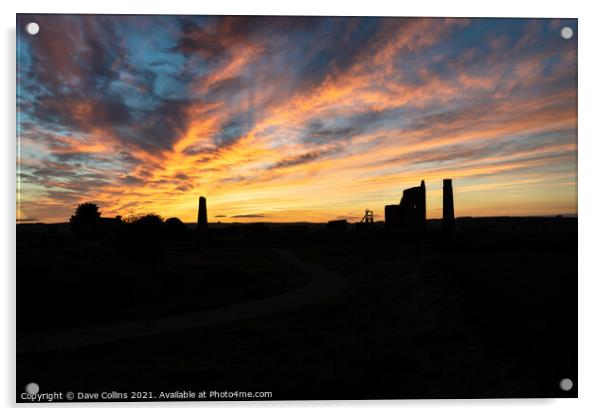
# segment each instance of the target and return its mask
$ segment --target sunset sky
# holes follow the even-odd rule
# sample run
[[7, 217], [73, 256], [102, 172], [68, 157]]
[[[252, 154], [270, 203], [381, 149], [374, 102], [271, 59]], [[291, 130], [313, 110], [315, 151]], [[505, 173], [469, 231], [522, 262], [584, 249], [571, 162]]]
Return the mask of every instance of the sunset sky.
[[[106, 217], [153, 211], [165, 217], [177, 216], [185, 221], [196, 221], [198, 195], [207, 197], [209, 221], [323, 221], [339, 218], [357, 221], [366, 208], [374, 210], [376, 220], [383, 219], [384, 204], [398, 203], [403, 189], [426, 182], [428, 218], [440, 218], [442, 213], [442, 178], [453, 178], [456, 216], [521, 215], [548, 215], [577, 213], [577, 20], [277, 17], [20, 15], [18, 20], [17, 61], [18, 204], [17, 221], [66, 222], [79, 202], [94, 201]], [[39, 35], [29, 36], [23, 29], [31, 20], [40, 24]], [[559, 34], [564, 26], [570, 26], [576, 35], [568, 41]]]

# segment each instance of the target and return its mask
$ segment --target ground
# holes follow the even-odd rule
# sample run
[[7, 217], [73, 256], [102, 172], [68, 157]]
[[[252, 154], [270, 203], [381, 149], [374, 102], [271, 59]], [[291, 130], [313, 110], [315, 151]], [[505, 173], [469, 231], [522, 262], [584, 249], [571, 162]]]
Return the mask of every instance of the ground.
[[[209, 235], [210, 242], [186, 241], [165, 243], [161, 257], [150, 261], [113, 252], [104, 243], [73, 245], [65, 231], [18, 230], [17, 390], [34, 380], [45, 391], [162, 391], [185, 390], [270, 391], [273, 399], [446, 398], [497, 397], [576, 397], [577, 387], [577, 219], [557, 218], [458, 219], [456, 234], [444, 235], [436, 222], [430, 222], [427, 234], [420, 238], [381, 230], [327, 234], [317, 227], [284, 229], [242, 228]], [[322, 299], [243, 319], [77, 347], [36, 352], [19, 351], [19, 341], [50, 331], [72, 331], [83, 326], [113, 325], [120, 320], [151, 319], [226, 308], [292, 293], [310, 285], [316, 268], [343, 278], [347, 282]], [[95, 308], [82, 306], [102, 304], [101, 299], [113, 306], [113, 313], [94, 313]], [[576, 383], [571, 392], [559, 390], [559, 381], [567, 377]], [[82, 279], [78, 291], [65, 288], [76, 279]], [[98, 285], [105, 286], [92, 296], [88, 294]], [[81, 307], [82, 313], [73, 313], [74, 305]]]

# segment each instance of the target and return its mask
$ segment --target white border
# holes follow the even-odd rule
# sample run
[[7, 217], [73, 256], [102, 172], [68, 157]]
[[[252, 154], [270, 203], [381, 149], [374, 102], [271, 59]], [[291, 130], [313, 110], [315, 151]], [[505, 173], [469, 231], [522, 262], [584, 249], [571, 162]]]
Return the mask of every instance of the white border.
[[[560, 1], [528, 2], [524, 0], [505, 0], [494, 2], [461, 0], [449, 1], [422, 0], [411, 2], [378, 0], [362, 1], [342, 0], [338, 1], [308, 0], [291, 3], [272, 0], [240, 0], [194, 1], [174, 0], [150, 2], [111, 0], [92, 2], [57, 0], [47, 1], [23, 0], [15, 4], [2, 3], [3, 46], [2, 89], [4, 97], [0, 113], [5, 134], [2, 143], [2, 192], [0, 240], [0, 260], [3, 270], [1, 350], [3, 375], [0, 380], [0, 392], [4, 406], [12, 407], [9, 411], [14, 411], [15, 374], [14, 357], [15, 224], [15, 13], [37, 13], [200, 14], [257, 14], [423, 16], [508, 17], [564, 17], [579, 18], [579, 144], [579, 308], [580, 324], [579, 347], [579, 399], [549, 400], [490, 400], [343, 402], [294, 402], [131, 404], [89, 405], [85, 406], [43, 405], [43, 411], [53, 414], [84, 410], [91, 413], [105, 412], [108, 406], [112, 412], [139, 411], [161, 414], [168, 408], [195, 412], [245, 410], [252, 414], [271, 412], [298, 414], [309, 412], [330, 413], [336, 408], [343, 408], [344, 413], [361, 414], [372, 411], [395, 414], [409, 411], [424, 414], [505, 415], [509, 413], [558, 415], [577, 414], [600, 414], [601, 362], [600, 327], [602, 287], [602, 274], [598, 259], [601, 252], [602, 189], [600, 116], [601, 108], [600, 62], [602, 17], [592, 1]], [[36, 409], [21, 409], [27, 413]]]

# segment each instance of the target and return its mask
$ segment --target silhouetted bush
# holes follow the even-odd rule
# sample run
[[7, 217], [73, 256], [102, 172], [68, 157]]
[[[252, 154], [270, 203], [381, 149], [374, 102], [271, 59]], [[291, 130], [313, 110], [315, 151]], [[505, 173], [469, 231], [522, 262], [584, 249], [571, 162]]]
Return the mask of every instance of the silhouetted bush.
[[167, 238], [171, 240], [181, 240], [187, 238], [187, 227], [179, 218], [173, 217], [169, 218], [165, 221], [165, 229]]
[[70, 229], [81, 237], [89, 237], [94, 235], [97, 229], [101, 214], [96, 204], [90, 202], [86, 202], [78, 205], [70, 219]]
[[131, 215], [125, 218], [126, 230], [125, 241], [127, 245], [127, 250], [132, 253], [147, 260], [155, 260], [157, 255], [160, 253], [164, 235], [164, 223], [162, 217], [154, 213], [144, 213]]
[[131, 227], [136, 234], [153, 239], [159, 238], [162, 236], [164, 223], [162, 217], [154, 213], [147, 213], [143, 214], [138, 214], [127, 217], [125, 221], [126, 223], [131, 225]]
[[139, 226], [146, 227], [160, 227], [161, 224], [163, 224], [163, 218], [159, 215], [152, 212], [148, 212], [150, 213], [134, 214], [126, 217], [124, 221], [127, 223]]

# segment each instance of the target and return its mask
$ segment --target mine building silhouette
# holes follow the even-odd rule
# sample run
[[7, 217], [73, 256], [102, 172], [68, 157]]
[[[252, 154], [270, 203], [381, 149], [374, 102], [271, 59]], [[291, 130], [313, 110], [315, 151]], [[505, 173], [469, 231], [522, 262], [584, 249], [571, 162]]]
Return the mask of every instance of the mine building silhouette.
[[[385, 224], [387, 229], [392, 230], [400, 230], [412, 232], [422, 232], [426, 230], [426, 191], [424, 179], [419, 186], [410, 188], [404, 190], [400, 203], [397, 205], [385, 205]], [[453, 231], [455, 222], [453, 196], [452, 179], [443, 179], [443, 226], [446, 231]]]
[[411, 231], [424, 231], [426, 227], [426, 187], [423, 179], [420, 186], [409, 188], [404, 190], [399, 205], [389, 205], [385, 206], [385, 223], [388, 229]]
[[346, 231], [348, 223], [346, 219], [342, 219], [338, 220], [333, 220], [329, 221], [326, 225], [326, 231], [332, 233], [342, 233]]

